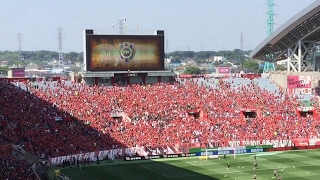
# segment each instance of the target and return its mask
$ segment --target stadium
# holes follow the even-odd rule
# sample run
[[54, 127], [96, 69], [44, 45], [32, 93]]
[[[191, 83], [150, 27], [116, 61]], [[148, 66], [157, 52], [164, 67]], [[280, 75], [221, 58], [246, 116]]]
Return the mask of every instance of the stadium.
[[[52, 81], [45, 84], [34, 82], [33, 87], [24, 81], [11, 81], [5, 78], [0, 79], [0, 168], [0, 179], [29, 180], [45, 179], [80, 180], [146, 180], [150, 179], [201, 180], [233, 179], [237, 180], [260, 179], [271, 179], [310, 180], [319, 178], [320, 120], [318, 114], [320, 109], [317, 88], [319, 84], [318, 59], [314, 54], [318, 50], [320, 22], [320, 0], [318, 0], [290, 19], [254, 49], [251, 53], [252, 58], [270, 62], [286, 59], [288, 62], [287, 71], [277, 71], [259, 74], [224, 75], [218, 78], [206, 76], [186, 76], [189, 78], [174, 78], [173, 73], [164, 69], [163, 62], [164, 52], [163, 41], [164, 31], [158, 31], [153, 35], [123, 35], [95, 34], [93, 30], [84, 30], [85, 69], [80, 72], [81, 81]], [[104, 84], [110, 84], [113, 86], [100, 86]]]

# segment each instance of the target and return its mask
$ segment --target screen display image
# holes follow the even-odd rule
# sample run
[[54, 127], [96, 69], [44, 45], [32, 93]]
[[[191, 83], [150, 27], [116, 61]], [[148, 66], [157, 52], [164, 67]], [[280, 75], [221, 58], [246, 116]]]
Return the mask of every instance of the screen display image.
[[87, 58], [87, 70], [90, 71], [141, 71], [160, 70], [164, 70], [164, 36], [139, 36], [117, 35], [88, 35], [86, 40]]

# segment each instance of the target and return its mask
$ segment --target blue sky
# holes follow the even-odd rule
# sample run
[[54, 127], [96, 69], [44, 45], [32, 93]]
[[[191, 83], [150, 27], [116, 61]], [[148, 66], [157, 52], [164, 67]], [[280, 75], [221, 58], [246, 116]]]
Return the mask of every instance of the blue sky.
[[[0, 10], [0, 51], [8, 50], [15, 51], [19, 49], [18, 37], [18, 33], [21, 33], [21, 47], [23, 51], [38, 50], [47, 50], [58, 51], [58, 29], [63, 28], [63, 52], [68, 52], [72, 51], [83, 52], [83, 29], [90, 29], [99, 30], [102, 32], [111, 32], [113, 26], [115, 31], [119, 31], [119, 20], [127, 18], [127, 33], [135, 32], [138, 24], [138, 31], [142, 31], [165, 30], [166, 51], [170, 52], [178, 50], [185, 51], [209, 51], [232, 50], [240, 47], [240, 41], [241, 33], [243, 33], [243, 50], [254, 49], [260, 42], [266, 38], [267, 24], [267, 0], [157, 0], [40, 0], [0, 0], [1, 7]], [[300, 11], [316, 0], [274, 0], [275, 4], [275, 21], [274, 30]]]

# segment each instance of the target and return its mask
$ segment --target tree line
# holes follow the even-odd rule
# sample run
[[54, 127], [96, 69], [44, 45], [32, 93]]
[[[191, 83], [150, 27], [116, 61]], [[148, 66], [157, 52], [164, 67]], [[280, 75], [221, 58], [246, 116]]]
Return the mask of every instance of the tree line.
[[[205, 62], [210, 59], [211, 59], [215, 56], [221, 56], [228, 60], [237, 61], [242, 61], [246, 59], [251, 51], [241, 51], [240, 49], [236, 49], [232, 51], [201, 51], [197, 52], [191, 51], [176, 51], [165, 54], [166, 58], [171, 58], [173, 62], [181, 62], [188, 59], [192, 59], [200, 63]], [[41, 50], [39, 51], [21, 51], [20, 53], [17, 51], [0, 51], [0, 61], [8, 61], [9, 65], [12, 65], [18, 63], [20, 64], [24, 62], [32, 62], [39, 65], [47, 62], [54, 59], [59, 60], [59, 53], [55, 51]], [[63, 59], [70, 62], [70, 64], [77, 62], [83, 62], [83, 53], [73, 52], [68, 53], [63, 53], [64, 58]]]
[[[55, 51], [39, 50], [41, 51], [21, 51], [20, 53], [17, 51], [0, 51], [0, 62], [3, 61], [7, 61], [9, 66], [16, 65], [22, 65], [22, 66], [27, 64], [32, 63], [39, 65], [45, 65], [50, 61], [59, 59], [59, 53]], [[76, 62], [83, 62], [83, 53], [74, 52], [71, 52], [67, 53], [63, 53], [63, 60], [69, 64], [73, 64]]]
[[[193, 51], [176, 51], [165, 54], [165, 57], [171, 59], [173, 63], [180, 63], [186, 60], [195, 60], [198, 64], [205, 63], [211, 63], [215, 55], [216, 56], [221, 56], [228, 61], [243, 68], [245, 68], [259, 72], [261, 69], [258, 63], [254, 61], [249, 59], [249, 55], [250, 51], [243, 51], [239, 49], [235, 49], [232, 51], [201, 51], [197, 52]], [[37, 51], [21, 51], [20, 53], [17, 51], [0, 51], [0, 61], [7, 61], [9, 66], [15, 65], [17, 66], [19, 65], [24, 66], [30, 63], [33, 63], [38, 65], [43, 66], [47, 65], [49, 61], [55, 60], [59, 60], [59, 53], [55, 51], [41, 50]], [[76, 62], [83, 62], [83, 53], [73, 52], [63, 53], [64, 62], [66, 62], [69, 64], [73, 64]], [[0, 71], [6, 71], [8, 68], [1, 68]], [[223, 62], [216, 62], [215, 65], [221, 64]], [[285, 69], [281, 65], [280, 68]]]
[[201, 51], [197, 52], [191, 51], [176, 51], [166, 54], [167, 59], [168, 58], [171, 58], [172, 62], [178, 63], [184, 60], [188, 59], [192, 59], [200, 63], [202, 63], [206, 62], [211, 59], [212, 60], [214, 56], [221, 56], [225, 59], [232, 61], [239, 61], [241, 62], [247, 59], [248, 59], [250, 51], [243, 51], [239, 49], [235, 49], [232, 51]]

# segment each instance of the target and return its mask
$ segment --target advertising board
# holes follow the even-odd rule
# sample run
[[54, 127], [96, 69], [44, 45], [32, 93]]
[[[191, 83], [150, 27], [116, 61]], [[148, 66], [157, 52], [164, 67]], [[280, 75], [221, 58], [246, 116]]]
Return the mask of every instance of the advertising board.
[[197, 155], [194, 153], [182, 153], [180, 154], [169, 154], [157, 155], [141, 156], [136, 156], [132, 157], [128, 156], [124, 157], [125, 162], [126, 161], [130, 161], [145, 160], [157, 159], [170, 158], [187, 157], [193, 157]]
[[254, 153], [263, 152], [263, 148], [257, 148], [253, 149], [244, 149], [228, 150], [218, 150], [203, 152], [196, 152], [195, 154], [198, 156], [204, 156], [208, 155], [206, 156], [215, 155], [222, 155], [227, 154], [225, 155], [234, 154], [239, 154]]
[[181, 74], [180, 73], [179, 78], [202, 78], [206, 76], [203, 74]]
[[164, 70], [164, 35], [86, 35], [86, 61], [87, 71], [145, 71], [160, 70]]
[[293, 89], [298, 88], [311, 88], [311, 76], [287, 76], [287, 88]]
[[16, 78], [19, 77], [25, 77], [25, 69], [23, 68], [12, 68], [12, 77]]
[[230, 67], [217, 67], [217, 72], [215, 73], [222, 74], [229, 74], [231, 72]]
[[312, 93], [312, 89], [310, 88], [298, 88], [296, 89], [295, 90], [295, 94], [297, 94], [300, 95], [298, 94], [303, 95], [311, 95]]

